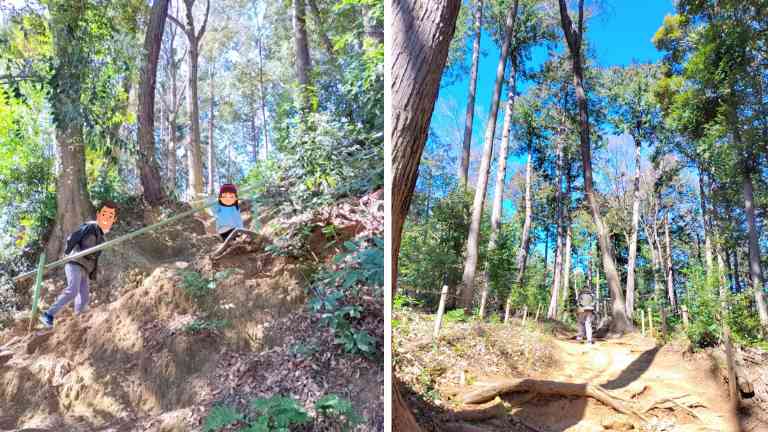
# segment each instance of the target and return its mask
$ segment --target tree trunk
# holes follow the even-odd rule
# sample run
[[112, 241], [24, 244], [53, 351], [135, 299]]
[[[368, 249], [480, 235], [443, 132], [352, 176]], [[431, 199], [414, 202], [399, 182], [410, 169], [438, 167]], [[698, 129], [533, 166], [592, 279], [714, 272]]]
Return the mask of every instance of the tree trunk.
[[310, 83], [311, 61], [309, 51], [305, 20], [305, 9], [304, 0], [292, 0], [293, 8], [293, 16], [294, 46], [296, 58], [296, 71], [300, 94], [299, 99], [302, 110], [307, 110], [309, 106], [309, 89]]
[[581, 49], [583, 32], [583, 0], [579, 0], [579, 12], [578, 27], [574, 28], [568, 12], [565, 0], [559, 0], [559, 5], [562, 27], [565, 34], [571, 57], [573, 73], [573, 81], [579, 109], [580, 141], [584, 181], [584, 191], [587, 198], [596, 228], [606, 278], [612, 298], [612, 312], [611, 333], [622, 334], [631, 331], [633, 327], [626, 314], [624, 296], [612, 251], [608, 232], [601, 218], [599, 204], [595, 196], [592, 177], [590, 131], [587, 100], [583, 82], [583, 75]]
[[472, 134], [478, 71], [481, 34], [483, 0], [476, 0], [475, 5], [474, 28], [475, 34], [473, 43], [472, 62], [469, 85], [467, 105], [465, 119], [465, 127], [462, 148], [462, 155], [460, 163], [459, 178], [459, 183], [462, 187], [466, 188], [468, 180], [468, 175], [471, 145], [471, 136]]
[[635, 282], [636, 282], [635, 272], [637, 253], [637, 243], [639, 226], [640, 206], [640, 173], [641, 169], [640, 164], [641, 161], [640, 156], [641, 144], [639, 138], [639, 132], [634, 138], [635, 146], [635, 172], [633, 198], [632, 223], [629, 245], [627, 269], [626, 296], [626, 305], [625, 307], [626, 313], [630, 320], [634, 313]]
[[[492, 205], [491, 229], [489, 240], [488, 252], [493, 251], [496, 247], [501, 218], [502, 218], [502, 206], [506, 173], [506, 166], [511, 130], [515, 99], [516, 83], [516, 57], [514, 51], [511, 55], [511, 62], [508, 86], [507, 103], [503, 125], [501, 145], [498, 156], [498, 164], [493, 204]], [[484, 285], [482, 298], [480, 308], [480, 319], [484, 317], [486, 299], [489, 291], [489, 275], [486, 273], [486, 280]]]
[[143, 189], [143, 194], [148, 203], [154, 205], [160, 202], [164, 196], [159, 168], [155, 156], [155, 141], [154, 137], [155, 127], [154, 116], [157, 67], [168, 8], [169, 0], [155, 0], [153, 6], [144, 41], [144, 52], [147, 56], [141, 67], [138, 100], [138, 150], [137, 167]]
[[674, 289], [674, 279], [671, 253], [672, 253], [670, 236], [669, 231], [669, 209], [665, 214], [665, 218], [664, 222], [665, 228], [666, 260], [666, 271], [667, 293], [672, 310], [676, 310], [676, 297]]
[[[268, 125], [267, 121], [266, 102], [266, 96], [264, 88], [263, 69], [262, 34], [261, 36], [260, 27], [256, 27], [259, 34], [258, 42], [259, 64], [259, 83], [260, 99], [262, 114], [262, 122], [261, 129], [263, 134], [264, 144], [264, 159], [268, 159], [269, 153]], [[260, 25], [257, 19], [257, 26], [261, 26]]]
[[659, 252], [656, 245], [655, 240], [655, 233], [651, 232], [652, 228], [655, 232], [655, 227], [653, 228], [646, 226], [646, 236], [649, 246], [651, 250], [652, 258], [653, 271], [654, 289], [654, 296], [658, 302], [660, 295], [661, 290], [660, 277], [660, 261]]
[[[525, 189], [525, 216], [520, 244], [518, 251], [516, 263], [518, 268], [516, 279], [512, 289], [521, 289], [526, 267], [530, 239], [530, 235], [532, 220], [532, 199], [531, 195], [532, 159], [532, 140], [528, 140], [528, 153], [526, 166]], [[510, 292], [505, 309], [505, 322], [508, 320], [509, 312], [511, 306], [512, 292]]]
[[94, 216], [94, 208], [90, 201], [86, 185], [85, 156], [85, 148], [82, 131], [83, 119], [81, 100], [83, 69], [87, 63], [87, 54], [74, 37], [85, 13], [79, 2], [67, 7], [60, 2], [55, 2], [51, 7], [51, 27], [55, 57], [61, 60], [54, 69], [55, 82], [62, 83], [57, 90], [51, 93], [51, 103], [55, 118], [55, 137], [61, 168], [56, 179], [57, 216], [50, 236], [46, 245], [46, 255], [51, 258], [58, 257], [63, 251], [65, 238], [81, 224]]
[[321, 42], [330, 60], [333, 64], [337, 64], [337, 60], [333, 49], [333, 45], [327, 34], [321, 14], [315, 0], [306, 0], [309, 6], [315, 22]]
[[467, 252], [464, 265], [463, 279], [460, 298], [461, 306], [470, 314], [474, 295], [474, 280], [477, 266], [479, 243], [480, 228], [493, 150], [496, 125], [500, 96], [508, 56], [516, 19], [518, 4], [518, 0], [515, 0], [514, 5], [508, 12], [506, 19], [505, 34], [497, 67], [496, 78], [488, 120], [485, 133], [485, 142], [472, 209], [472, 216], [467, 243]]
[[[397, 266], [403, 226], [410, 204], [418, 173], [418, 168], [438, 92], [443, 69], [447, 60], [448, 48], [453, 35], [460, 4], [460, 0], [448, 0], [438, 3], [425, 0], [391, 0], [388, 15], [391, 19], [390, 41], [386, 68], [392, 72], [387, 76], [389, 80], [391, 113], [390, 141], [392, 148], [392, 179], [398, 179], [387, 187], [391, 194], [392, 238], [391, 245], [391, 281], [393, 297], [397, 290]], [[396, 382], [393, 378], [393, 397], [392, 430], [402, 432], [417, 432], [421, 430], [403, 399]]]
[[704, 231], [705, 243], [705, 251], [706, 269], [708, 274], [712, 272], [713, 266], [713, 261], [711, 235], [710, 231], [711, 226], [704, 185], [704, 172], [699, 165], [699, 174], [698, 178], [700, 197], [700, 201]]
[[209, 137], [208, 150], [208, 182], [208, 194], [213, 196], [216, 192], [215, 187], [215, 175], [216, 171], [215, 148], [214, 134], [215, 130], [214, 109], [215, 105], [214, 84], [214, 67], [212, 64], [210, 73], [209, 82], [210, 101], [209, 112], [208, 139]]
[[759, 237], [757, 228], [754, 205], [753, 188], [751, 173], [746, 161], [742, 165], [742, 189], [744, 198], [748, 229], [749, 263], [750, 275], [754, 292], [756, 305], [764, 334], [768, 334], [768, 310], [763, 292], [764, 284], [763, 274], [760, 263], [760, 253], [758, 241]]
[[187, 98], [190, 121], [190, 129], [188, 143], [189, 189], [193, 199], [204, 194], [203, 181], [202, 154], [200, 139], [198, 88], [197, 84], [198, 78], [199, 44], [205, 32], [210, 10], [210, 0], [206, 4], [206, 9], [203, 23], [198, 31], [195, 27], [193, 9], [195, 0], [184, 0], [187, 26], [182, 24], [170, 14], [169, 19], [183, 30], [187, 37], [189, 49], [188, 68], [188, 84], [189, 92]]
[[563, 316], [563, 312], [569, 308], [566, 308], [568, 296], [570, 283], [571, 261], [572, 234], [572, 230], [570, 222], [570, 216], [566, 215], [566, 221], [567, 227], [565, 236], [564, 260], [562, 274], [562, 297], [563, 301], [561, 303], [559, 315], [561, 317]]
[[556, 319], [558, 310], [560, 293], [560, 276], [561, 274], [564, 237], [562, 218], [562, 195], [563, 167], [563, 154], [564, 136], [561, 135], [556, 138], [557, 142], [556, 159], [556, 183], [555, 187], [556, 225], [556, 233], [555, 252], [553, 266], [553, 278], [550, 301], [547, 313], [547, 318], [552, 320]]
[[738, 254], [738, 250], [733, 250], [734, 273], [734, 284], [736, 291], [740, 293], [744, 290], [741, 285], [739, 267]]

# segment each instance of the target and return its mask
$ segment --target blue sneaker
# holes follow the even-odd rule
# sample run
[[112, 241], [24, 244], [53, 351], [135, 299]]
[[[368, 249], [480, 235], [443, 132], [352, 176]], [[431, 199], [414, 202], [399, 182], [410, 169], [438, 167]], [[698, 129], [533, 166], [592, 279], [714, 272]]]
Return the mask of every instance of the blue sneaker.
[[46, 312], [46, 313], [41, 314], [39, 317], [39, 321], [47, 328], [53, 328], [53, 317]]

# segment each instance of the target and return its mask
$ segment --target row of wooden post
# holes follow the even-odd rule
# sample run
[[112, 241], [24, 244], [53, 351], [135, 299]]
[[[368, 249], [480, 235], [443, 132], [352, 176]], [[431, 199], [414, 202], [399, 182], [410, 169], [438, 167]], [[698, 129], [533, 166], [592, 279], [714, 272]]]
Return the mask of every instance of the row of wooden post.
[[[433, 339], [437, 339], [441, 326], [448, 294], [448, 285], [443, 285], [440, 298], [433, 334]], [[523, 324], [526, 321], [528, 313], [528, 307], [524, 305], [523, 314]], [[541, 304], [537, 308], [534, 320], [538, 322], [541, 311]]]

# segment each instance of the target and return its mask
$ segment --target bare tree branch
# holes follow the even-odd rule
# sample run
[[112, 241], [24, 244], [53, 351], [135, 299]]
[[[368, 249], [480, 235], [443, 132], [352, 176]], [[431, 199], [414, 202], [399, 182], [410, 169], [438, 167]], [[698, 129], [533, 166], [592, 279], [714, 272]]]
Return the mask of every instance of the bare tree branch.
[[195, 40], [199, 43], [203, 36], [206, 30], [208, 20], [209, 16], [210, 6], [210, 0], [208, 0], [206, 5], [206, 9], [203, 23], [199, 31], [197, 37], [196, 35]]
[[180, 28], [185, 34], [189, 35], [189, 33], [185, 25], [184, 25], [176, 18], [172, 15], [168, 13], [167, 17], [170, 21]]

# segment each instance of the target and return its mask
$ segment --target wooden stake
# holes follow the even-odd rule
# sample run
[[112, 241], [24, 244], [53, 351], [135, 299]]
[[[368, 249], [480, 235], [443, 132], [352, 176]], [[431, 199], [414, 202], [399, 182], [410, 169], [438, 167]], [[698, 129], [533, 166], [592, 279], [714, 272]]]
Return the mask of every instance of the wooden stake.
[[645, 319], [645, 313], [641, 310], [640, 316], [641, 315], [642, 334], [643, 335], [645, 336], [646, 332]]
[[33, 293], [32, 306], [32, 310], [30, 318], [28, 332], [31, 332], [33, 324], [37, 318], [37, 312], [39, 300], [41, 283], [45, 265], [45, 258], [46, 260], [45, 251], [40, 255], [39, 259], [36, 278]]
[[444, 312], [446, 300], [448, 292], [448, 284], [442, 286], [441, 296], [437, 313], [433, 335], [433, 340], [437, 339], [441, 325], [442, 320]]
[[652, 308], [648, 305], [647, 310], [649, 326], [649, 333], [651, 337], [655, 337], [653, 322]]
[[525, 305], [523, 311], [523, 319], [522, 321], [524, 325], [525, 323], [527, 318], [527, 314], [528, 310], [527, 309], [527, 305]]
[[688, 310], [686, 305], [681, 305], [682, 316], [684, 328], [686, 330], [688, 330], [689, 326], [689, 319]]
[[729, 389], [730, 400], [734, 409], [738, 408], [740, 404], [740, 395], [737, 387], [736, 368], [729, 326], [724, 323], [723, 326], [723, 340], [725, 345], [728, 369]]
[[535, 321], [537, 321], [538, 323], [540, 312], [541, 306], [540, 304], [537, 308], [537, 309], [535, 317]]

